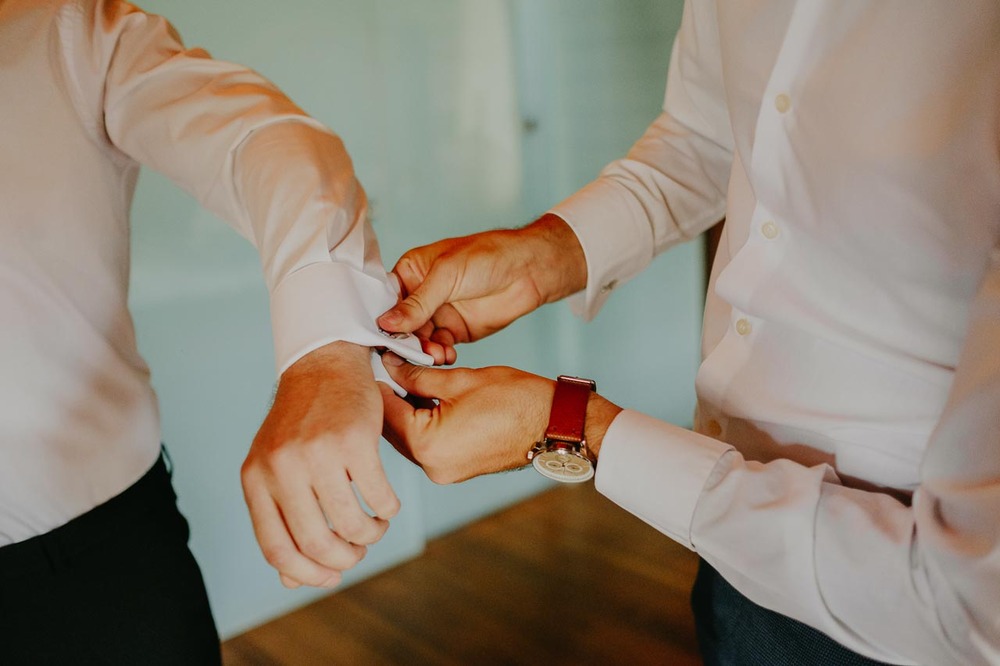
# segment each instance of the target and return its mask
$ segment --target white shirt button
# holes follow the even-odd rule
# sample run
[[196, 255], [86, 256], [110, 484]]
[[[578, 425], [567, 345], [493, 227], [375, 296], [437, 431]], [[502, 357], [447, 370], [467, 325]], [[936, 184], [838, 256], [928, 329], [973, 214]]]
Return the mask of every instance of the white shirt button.
[[739, 335], [744, 336], [750, 333], [752, 329], [751, 323], [745, 318], [740, 318], [736, 323], [735, 327], [736, 331]]
[[764, 237], [768, 239], [772, 239], [776, 238], [779, 232], [777, 225], [772, 221], [766, 221], [761, 227], [761, 232]]
[[791, 99], [787, 94], [781, 93], [776, 96], [774, 101], [777, 112], [784, 114], [791, 108]]

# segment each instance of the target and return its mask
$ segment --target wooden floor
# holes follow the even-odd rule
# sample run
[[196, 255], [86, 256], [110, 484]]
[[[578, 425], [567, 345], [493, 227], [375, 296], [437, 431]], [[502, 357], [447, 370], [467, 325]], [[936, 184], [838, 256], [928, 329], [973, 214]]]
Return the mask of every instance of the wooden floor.
[[559, 487], [430, 542], [422, 556], [226, 642], [223, 646], [225, 665], [428, 664], [699, 664], [687, 597], [696, 567], [695, 556], [597, 494], [591, 484]]

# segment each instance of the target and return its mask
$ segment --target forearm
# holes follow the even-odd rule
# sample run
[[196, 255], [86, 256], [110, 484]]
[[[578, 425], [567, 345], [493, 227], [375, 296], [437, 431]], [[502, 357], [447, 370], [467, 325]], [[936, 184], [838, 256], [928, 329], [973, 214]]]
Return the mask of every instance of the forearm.
[[356, 381], [363, 381], [373, 378], [370, 360], [371, 351], [369, 347], [345, 341], [336, 341], [315, 349], [302, 357], [283, 373], [280, 379], [300, 379], [308, 381], [312, 378], [325, 379], [332, 373], [340, 377], [349, 377]]
[[606, 434], [614, 419], [624, 410], [595, 392], [588, 401], [585, 426], [585, 434], [588, 450], [593, 460], [599, 462], [600, 450]]
[[548, 213], [517, 232], [526, 240], [533, 260], [531, 264], [535, 281], [543, 298], [545, 303], [551, 303], [583, 290], [587, 283], [587, 268], [586, 257], [579, 239], [567, 222], [555, 214]]

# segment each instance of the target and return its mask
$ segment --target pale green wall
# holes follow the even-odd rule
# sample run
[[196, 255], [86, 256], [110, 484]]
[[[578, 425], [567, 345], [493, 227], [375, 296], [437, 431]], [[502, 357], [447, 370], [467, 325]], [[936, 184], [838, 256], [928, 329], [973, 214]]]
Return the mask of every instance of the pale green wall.
[[[374, 221], [388, 266], [407, 248], [446, 236], [524, 223], [593, 177], [605, 162], [622, 153], [659, 110], [671, 39], [679, 21], [680, 3], [651, 0], [296, 0], [280, 3], [257, 0], [152, 0], [143, 7], [170, 17], [188, 44], [205, 46], [217, 57], [248, 64], [271, 78], [303, 107], [342, 135], [374, 205]], [[150, 363], [164, 419], [164, 438], [174, 457], [180, 503], [192, 525], [192, 546], [204, 571], [221, 630], [226, 636], [318, 596], [319, 591], [285, 591], [257, 551], [241, 496], [237, 469], [269, 403], [274, 377], [266, 298], [253, 248], [159, 176], [145, 173], [134, 209], [133, 305], [142, 351]], [[594, 377], [610, 399], [684, 425], [690, 423], [701, 303], [701, 250], [693, 246], [671, 251], [642, 277], [619, 291], [595, 322], [583, 327], [562, 304], [536, 313], [489, 340], [460, 350], [460, 362], [471, 365], [502, 363], [549, 375], [565, 372]], [[448, 487], [434, 486], [383, 442], [383, 460], [404, 507], [388, 534], [346, 578], [350, 583], [418, 553], [427, 539], [546, 486], [530, 471], [495, 476]]]

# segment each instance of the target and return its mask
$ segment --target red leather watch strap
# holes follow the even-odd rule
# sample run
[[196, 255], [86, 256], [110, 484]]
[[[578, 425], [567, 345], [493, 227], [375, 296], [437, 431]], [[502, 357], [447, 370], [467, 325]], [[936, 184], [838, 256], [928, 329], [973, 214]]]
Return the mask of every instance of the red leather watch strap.
[[545, 434], [546, 439], [552, 439], [571, 442], [583, 442], [587, 405], [591, 393], [596, 390], [596, 383], [591, 380], [567, 376], [559, 376], [557, 382], [548, 427]]

